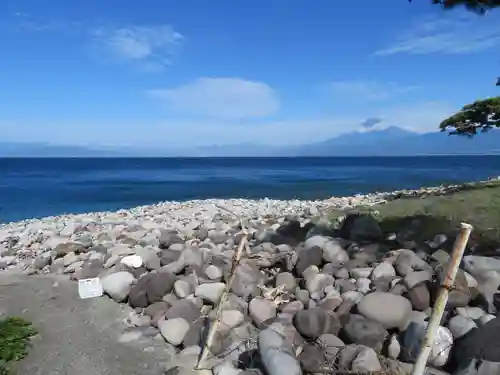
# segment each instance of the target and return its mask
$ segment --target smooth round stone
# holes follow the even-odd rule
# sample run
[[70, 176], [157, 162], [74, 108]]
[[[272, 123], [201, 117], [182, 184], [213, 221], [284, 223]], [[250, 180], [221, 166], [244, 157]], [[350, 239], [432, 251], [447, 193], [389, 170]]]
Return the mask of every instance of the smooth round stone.
[[171, 319], [163, 320], [158, 323], [158, 327], [162, 336], [164, 337], [166, 341], [176, 346], [181, 344], [190, 327], [189, 323], [185, 319], [181, 318], [175, 318]]
[[406, 325], [409, 314], [412, 310], [412, 306], [409, 300], [401, 296], [390, 293], [378, 292], [373, 292], [363, 297], [358, 305], [358, 311], [368, 319], [381, 323], [386, 329], [398, 328]]

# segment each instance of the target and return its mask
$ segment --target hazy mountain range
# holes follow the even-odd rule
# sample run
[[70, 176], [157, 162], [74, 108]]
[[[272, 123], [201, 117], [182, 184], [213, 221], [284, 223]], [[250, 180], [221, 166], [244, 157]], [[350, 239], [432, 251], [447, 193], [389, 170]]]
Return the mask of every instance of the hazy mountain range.
[[348, 133], [320, 142], [295, 146], [277, 146], [253, 144], [249, 143], [197, 147], [180, 149], [116, 148], [108, 148], [73, 146], [63, 146], [40, 143], [20, 143], [0, 142], [0, 157], [131, 157], [135, 156], [142, 157], [175, 157], [220, 157], [311, 156], [399, 156], [453, 154], [500, 154], [500, 130], [495, 130], [470, 138], [458, 136], [449, 136], [445, 133], [435, 132], [422, 134], [411, 132], [394, 126], [381, 130]]

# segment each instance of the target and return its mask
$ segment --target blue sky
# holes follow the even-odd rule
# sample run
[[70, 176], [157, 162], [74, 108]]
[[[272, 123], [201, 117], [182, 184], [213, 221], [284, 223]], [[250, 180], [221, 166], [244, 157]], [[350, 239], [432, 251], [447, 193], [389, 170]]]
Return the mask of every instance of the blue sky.
[[83, 1], [51, 0], [2, 0], [0, 9], [0, 141], [41, 141], [61, 144], [162, 147], [249, 142], [272, 144], [299, 144], [320, 140], [353, 130], [394, 125], [421, 132], [435, 130], [440, 120], [470, 101], [500, 93], [494, 82], [500, 71], [500, 10], [481, 17], [462, 11], [444, 12], [426, 0], [341, 1], [321, 0], [313, 2], [302, 0], [181, 0], [87, 0]]

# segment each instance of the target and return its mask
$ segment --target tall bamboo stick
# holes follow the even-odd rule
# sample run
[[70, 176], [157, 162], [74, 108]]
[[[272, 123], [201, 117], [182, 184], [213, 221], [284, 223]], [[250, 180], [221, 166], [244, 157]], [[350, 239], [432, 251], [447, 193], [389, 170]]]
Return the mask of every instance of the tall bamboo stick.
[[430, 354], [434, 342], [435, 336], [440, 325], [441, 321], [448, 298], [449, 292], [452, 287], [471, 232], [473, 228], [470, 224], [462, 223], [459, 234], [456, 239], [448, 266], [445, 278], [442, 284], [433, 308], [431, 318], [426, 333], [422, 342], [419, 354], [416, 362], [413, 368], [411, 375], [421, 375], [424, 373], [428, 358]]

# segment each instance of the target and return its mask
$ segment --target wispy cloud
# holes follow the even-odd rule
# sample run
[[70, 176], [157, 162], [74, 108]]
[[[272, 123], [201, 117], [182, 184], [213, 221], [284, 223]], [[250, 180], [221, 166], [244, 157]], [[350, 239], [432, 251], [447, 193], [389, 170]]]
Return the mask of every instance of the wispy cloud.
[[147, 67], [151, 68], [158, 69], [170, 64], [172, 56], [181, 42], [184, 40], [184, 36], [168, 25], [159, 25], [155, 26], [131, 26], [115, 28], [107, 27], [101, 27], [90, 31], [96, 47], [107, 56], [113, 58], [129, 60], [142, 63]]
[[454, 13], [443, 13], [438, 17], [429, 17], [421, 19], [414, 23], [412, 27], [400, 37], [395, 40], [388, 46], [380, 49], [374, 52], [374, 56], [384, 56], [403, 53], [410, 54], [431, 54], [435, 53], [448, 54], [464, 54], [482, 51], [491, 48], [500, 44], [500, 20], [493, 13], [482, 16], [468, 14], [459, 16]]
[[148, 90], [147, 94], [159, 100], [171, 110], [215, 118], [236, 119], [262, 117], [274, 114], [279, 109], [279, 99], [274, 89], [265, 83], [230, 77], [223, 77], [219, 78], [200, 78], [191, 83], [173, 88]]
[[173, 57], [177, 52], [185, 37], [168, 24], [138, 24], [114, 25], [106, 23], [96, 23], [88, 21], [72, 21], [65, 19], [40, 19], [27, 13], [17, 12], [12, 14], [11, 21], [18, 30], [35, 33], [59, 33], [67, 37], [73, 37], [84, 42], [93, 56], [106, 61], [127, 61], [137, 63], [142, 69], [151, 70], [160, 70], [171, 63]]
[[343, 96], [354, 96], [358, 98], [369, 100], [385, 100], [397, 95], [409, 92], [418, 89], [418, 86], [405, 86], [390, 82], [385, 83], [373, 81], [338, 81], [331, 83], [331, 89], [336, 93]]

